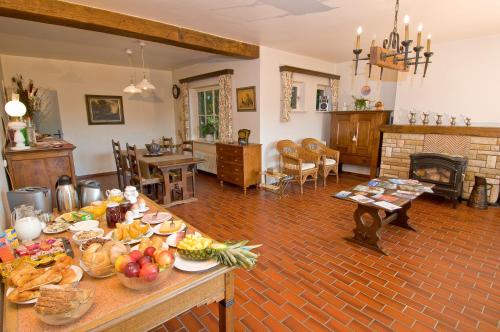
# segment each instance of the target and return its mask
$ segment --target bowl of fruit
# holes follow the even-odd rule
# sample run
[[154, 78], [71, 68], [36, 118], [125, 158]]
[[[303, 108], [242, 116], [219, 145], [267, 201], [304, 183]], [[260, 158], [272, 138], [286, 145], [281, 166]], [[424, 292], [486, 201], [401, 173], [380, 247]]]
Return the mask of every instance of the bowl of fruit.
[[142, 252], [139, 250], [133, 250], [128, 254], [119, 256], [115, 262], [115, 269], [118, 278], [125, 287], [135, 290], [144, 290], [152, 288], [164, 282], [170, 274], [172, 270], [174, 262], [174, 256], [166, 249], [156, 249], [153, 247], [148, 247]]

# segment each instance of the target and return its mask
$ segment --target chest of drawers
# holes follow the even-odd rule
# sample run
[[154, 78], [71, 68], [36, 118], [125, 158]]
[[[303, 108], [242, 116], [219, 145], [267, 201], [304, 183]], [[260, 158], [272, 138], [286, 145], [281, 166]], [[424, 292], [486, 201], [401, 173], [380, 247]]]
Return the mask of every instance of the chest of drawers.
[[222, 187], [224, 182], [232, 183], [243, 188], [245, 193], [249, 186], [256, 185], [261, 182], [261, 144], [256, 144], [240, 145], [234, 144], [216, 143], [217, 165], [217, 176]]

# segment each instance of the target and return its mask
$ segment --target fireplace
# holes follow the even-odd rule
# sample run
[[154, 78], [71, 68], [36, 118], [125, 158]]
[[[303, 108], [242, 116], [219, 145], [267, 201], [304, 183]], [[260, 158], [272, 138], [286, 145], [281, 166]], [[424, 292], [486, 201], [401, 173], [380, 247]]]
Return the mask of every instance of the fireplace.
[[453, 202], [453, 208], [455, 208], [462, 192], [465, 175], [465, 170], [467, 166], [467, 157], [459, 156], [452, 156], [444, 154], [432, 153], [415, 153], [410, 155], [410, 178], [435, 184], [433, 189], [435, 194], [443, 197], [450, 198]]

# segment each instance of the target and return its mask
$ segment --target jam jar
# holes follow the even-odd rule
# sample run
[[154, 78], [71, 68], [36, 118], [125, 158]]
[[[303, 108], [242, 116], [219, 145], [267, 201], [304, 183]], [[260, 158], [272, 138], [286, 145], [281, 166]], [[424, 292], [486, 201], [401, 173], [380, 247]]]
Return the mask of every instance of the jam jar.
[[121, 222], [121, 218], [120, 207], [118, 203], [110, 203], [107, 205], [106, 212], [106, 220], [108, 228], [116, 228], [116, 223], [120, 223]]

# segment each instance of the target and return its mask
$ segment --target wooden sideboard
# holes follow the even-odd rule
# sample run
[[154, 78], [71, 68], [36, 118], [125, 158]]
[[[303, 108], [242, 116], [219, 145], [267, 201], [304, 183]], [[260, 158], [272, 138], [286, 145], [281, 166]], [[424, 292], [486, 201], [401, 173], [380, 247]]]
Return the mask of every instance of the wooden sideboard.
[[45, 187], [51, 189], [52, 202], [55, 207], [55, 186], [58, 178], [63, 175], [71, 176], [74, 185], [76, 186], [76, 178], [72, 151], [77, 147], [67, 142], [63, 142], [63, 144], [55, 146], [52, 145], [33, 147], [28, 150], [16, 151], [7, 148], [5, 153], [11, 181], [13, 189], [32, 186], [36, 186]]
[[222, 186], [225, 181], [242, 187], [246, 195], [247, 187], [261, 183], [261, 144], [252, 144], [244, 145], [217, 143], [216, 145], [217, 163], [217, 176]]
[[370, 177], [376, 177], [377, 169], [380, 157], [381, 132], [379, 130], [381, 126], [388, 123], [392, 111], [339, 111], [332, 113], [331, 128], [331, 135], [330, 144], [333, 149], [340, 151], [340, 159], [341, 163], [365, 166], [370, 167]]

